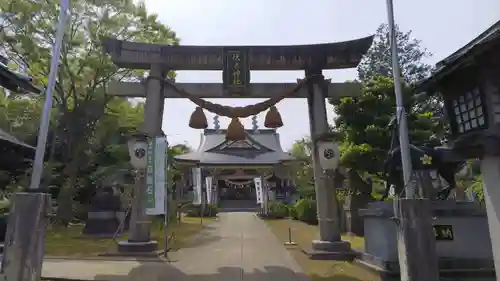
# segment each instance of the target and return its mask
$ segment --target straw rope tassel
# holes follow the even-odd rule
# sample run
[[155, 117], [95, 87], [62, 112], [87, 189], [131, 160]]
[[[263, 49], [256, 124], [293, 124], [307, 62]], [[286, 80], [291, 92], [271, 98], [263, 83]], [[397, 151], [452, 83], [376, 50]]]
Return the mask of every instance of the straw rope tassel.
[[227, 140], [234, 141], [245, 140], [246, 136], [244, 128], [238, 118], [232, 118], [227, 130], [226, 137]]
[[264, 126], [268, 128], [279, 128], [283, 126], [284, 125], [280, 114], [276, 107], [277, 106], [271, 106], [268, 111], [265, 117]]
[[204, 129], [208, 128], [208, 122], [203, 110], [201, 107], [196, 107], [196, 108], [193, 112], [190, 118], [189, 125], [191, 128], [198, 129]]

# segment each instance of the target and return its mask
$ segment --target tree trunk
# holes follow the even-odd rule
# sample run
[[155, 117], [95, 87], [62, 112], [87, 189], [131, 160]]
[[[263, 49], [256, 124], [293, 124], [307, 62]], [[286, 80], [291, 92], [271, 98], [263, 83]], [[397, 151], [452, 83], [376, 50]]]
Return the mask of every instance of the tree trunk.
[[67, 176], [68, 180], [61, 188], [57, 200], [57, 206], [56, 219], [61, 225], [68, 226], [70, 221], [73, 219], [73, 200], [74, 190], [76, 186], [78, 173], [78, 165], [79, 153], [77, 152], [74, 160], [67, 164], [67, 167], [63, 173]]
[[57, 198], [56, 222], [64, 226], [68, 226], [70, 221], [73, 217], [73, 187], [69, 181], [68, 183], [61, 187], [59, 194]]

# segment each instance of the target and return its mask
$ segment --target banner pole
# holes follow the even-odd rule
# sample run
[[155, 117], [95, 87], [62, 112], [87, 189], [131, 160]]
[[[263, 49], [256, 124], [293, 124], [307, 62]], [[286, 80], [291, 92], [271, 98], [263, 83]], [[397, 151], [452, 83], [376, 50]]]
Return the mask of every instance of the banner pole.
[[169, 172], [168, 165], [169, 165], [168, 160], [168, 148], [169, 144], [167, 138], [165, 137], [164, 141], [165, 145], [165, 149], [164, 164], [165, 162], [164, 170], [165, 174], [164, 175], [164, 257], [168, 259], [168, 228], [169, 216], [168, 207], [169, 191], [168, 193], [169, 187], [169, 177], [168, 170]]

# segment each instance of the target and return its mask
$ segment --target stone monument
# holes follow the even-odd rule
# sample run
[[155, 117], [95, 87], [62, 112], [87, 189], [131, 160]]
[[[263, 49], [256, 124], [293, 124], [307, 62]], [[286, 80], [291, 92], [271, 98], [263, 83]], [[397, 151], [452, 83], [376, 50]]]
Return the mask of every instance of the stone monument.
[[122, 207], [120, 196], [114, 194], [112, 187], [106, 187], [97, 190], [96, 194], [92, 197], [84, 228], [82, 232], [85, 236], [100, 237], [113, 237], [118, 234], [123, 234], [124, 229], [121, 223], [124, 211]]

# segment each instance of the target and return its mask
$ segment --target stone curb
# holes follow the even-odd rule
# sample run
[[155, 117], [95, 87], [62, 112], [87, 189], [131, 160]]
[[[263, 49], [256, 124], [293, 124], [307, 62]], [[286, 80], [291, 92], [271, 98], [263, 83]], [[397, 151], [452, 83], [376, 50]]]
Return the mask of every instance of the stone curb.
[[121, 261], [154, 262], [165, 262], [169, 261], [162, 256], [154, 257], [128, 256], [118, 256], [110, 255], [108, 256], [92, 256], [82, 257], [60, 256], [48, 256], [44, 257], [44, 261], [55, 262], [59, 260], [66, 261]]
[[41, 280], [54, 281], [108, 281], [110, 280], [106, 280], [102, 279], [103, 280], [97, 279], [91, 279], [93, 280], [87, 279], [80, 279], [70, 278], [52, 277], [41, 277]]

